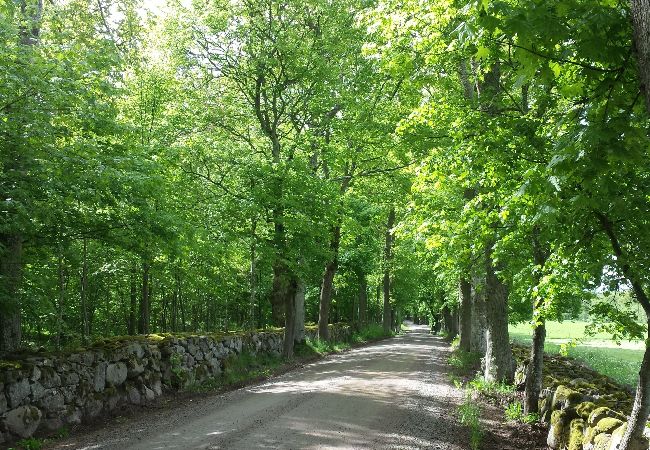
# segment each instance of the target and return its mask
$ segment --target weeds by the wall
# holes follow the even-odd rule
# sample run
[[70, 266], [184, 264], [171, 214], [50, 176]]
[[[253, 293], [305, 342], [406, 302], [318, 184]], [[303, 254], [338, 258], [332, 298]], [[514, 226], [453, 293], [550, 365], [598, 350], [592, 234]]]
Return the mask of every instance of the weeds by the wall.
[[480, 422], [480, 408], [475, 401], [471, 390], [467, 389], [465, 392], [465, 399], [458, 409], [459, 419], [461, 423], [469, 428], [470, 432], [470, 443], [472, 450], [478, 450], [479, 448], [483, 433], [482, 426]]

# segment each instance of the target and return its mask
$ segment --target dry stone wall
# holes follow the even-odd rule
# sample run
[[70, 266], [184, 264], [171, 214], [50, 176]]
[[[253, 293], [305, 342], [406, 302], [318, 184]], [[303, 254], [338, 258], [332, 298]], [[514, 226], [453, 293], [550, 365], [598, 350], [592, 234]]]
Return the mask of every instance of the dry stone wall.
[[[167, 392], [180, 390], [190, 385], [221, 375], [226, 360], [246, 352], [281, 355], [283, 340], [282, 331], [258, 332], [222, 335], [174, 336], [153, 335], [121, 338], [100, 342], [85, 350], [60, 355], [36, 354], [10, 361], [0, 361], [0, 444], [31, 436], [38, 431], [54, 431], [65, 425], [74, 424], [118, 411], [126, 405], [138, 405], [151, 401]], [[333, 340], [350, 341], [353, 329], [346, 325], [330, 325], [330, 334]], [[316, 339], [316, 327], [307, 327], [306, 338]]]
[[[549, 425], [547, 440], [549, 448], [557, 450], [617, 450], [625, 431], [627, 416], [632, 409], [633, 393], [630, 389], [617, 383], [613, 380], [577, 363], [567, 357], [545, 355], [544, 388], [540, 394], [539, 405], [541, 420]], [[515, 346], [513, 351], [519, 363], [515, 378], [516, 383], [523, 386], [529, 349]], [[649, 450], [650, 445], [647, 438], [635, 444], [632, 450]]]

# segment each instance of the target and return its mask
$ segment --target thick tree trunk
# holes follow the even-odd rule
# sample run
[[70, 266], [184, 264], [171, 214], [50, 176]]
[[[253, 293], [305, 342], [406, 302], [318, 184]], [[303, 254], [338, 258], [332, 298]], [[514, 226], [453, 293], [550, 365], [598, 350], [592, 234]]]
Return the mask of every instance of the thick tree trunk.
[[21, 278], [22, 266], [22, 237], [18, 234], [0, 236], [0, 354], [14, 351], [20, 347], [21, 335], [21, 309], [19, 297], [19, 287]]
[[285, 293], [285, 323], [284, 332], [283, 353], [283, 357], [288, 359], [293, 357], [293, 353], [295, 341], [296, 321], [296, 316], [295, 299], [297, 291], [298, 280], [292, 276], [289, 281]]
[[459, 349], [468, 352], [471, 350], [472, 322], [472, 312], [471, 283], [465, 278], [461, 278], [459, 282], [460, 325], [460, 336]]
[[632, 21], [634, 33], [634, 43], [637, 55], [639, 71], [639, 76], [641, 84], [641, 89], [645, 96], [647, 110], [650, 114], [650, 0], [631, 0]]
[[367, 282], [366, 275], [362, 273], [359, 276], [359, 322], [362, 328], [367, 324], [368, 296], [368, 287]]
[[454, 339], [458, 334], [458, 316], [446, 304], [442, 310], [442, 314], [445, 328], [449, 339]]
[[330, 244], [330, 250], [332, 253], [331, 260], [327, 263], [323, 277], [321, 286], [319, 306], [319, 322], [318, 335], [320, 340], [329, 340], [329, 332], [328, 325], [333, 286], [333, 282], [338, 266], [338, 254], [340, 242], [341, 227], [338, 225], [333, 228]]
[[305, 296], [306, 288], [305, 283], [302, 279], [298, 279], [295, 295], [295, 330], [294, 341], [297, 343], [303, 343], [305, 340]]
[[274, 326], [281, 327], [285, 322], [284, 311], [286, 308], [286, 294], [288, 287], [288, 268], [284, 260], [285, 254], [285, 231], [283, 223], [284, 219], [284, 211], [280, 208], [276, 208], [273, 213], [274, 219], [274, 236], [275, 258], [273, 264], [273, 278], [271, 299], [272, 315], [272, 322]]
[[[531, 349], [531, 354], [526, 371], [524, 401], [524, 414], [531, 414], [539, 412], [539, 395], [541, 391], [543, 378], [543, 366], [544, 346], [546, 334], [545, 318], [540, 318], [533, 332], [533, 339]], [[534, 309], [538, 309], [537, 303]]]
[[[538, 297], [533, 299], [533, 318], [535, 324], [531, 349], [531, 353], [526, 372], [524, 402], [524, 414], [538, 413], [539, 409], [538, 405], [540, 392], [542, 387], [543, 375], [543, 368], [544, 348], [546, 333], [545, 318], [542, 311], [543, 299]], [[542, 275], [542, 271], [548, 257], [548, 250], [542, 247], [538, 237], [539, 231], [537, 228], [533, 231], [533, 260], [535, 264], [535, 274], [534, 278], [536, 287], [540, 283]]]
[[[5, 230], [5, 234], [0, 234], [0, 354], [9, 352], [19, 349], [21, 342], [21, 308], [19, 291], [22, 272], [23, 236], [19, 229]], [[26, 19], [20, 27], [21, 44], [28, 48], [37, 44], [40, 32], [40, 23], [43, 7], [42, 0], [38, 0], [28, 5], [27, 0], [19, 0], [18, 3], [22, 16]], [[10, 156], [0, 161], [0, 165], [4, 174], [12, 173], [19, 174], [25, 173], [26, 158], [20, 146], [16, 145], [9, 149]], [[22, 180], [11, 180], [19, 186], [11, 188], [9, 192], [0, 192], [0, 198], [5, 199], [15, 197], [16, 191], [20, 191]], [[16, 210], [2, 212], [7, 213], [10, 221], [15, 217]], [[10, 116], [12, 108], [7, 108], [5, 112]], [[14, 204], [20, 204], [22, 199], [18, 199]], [[20, 133], [15, 137], [19, 140]], [[21, 63], [28, 64], [28, 60]]]
[[485, 305], [486, 311], [486, 345], [484, 377], [488, 381], [496, 381], [510, 383], [514, 381], [515, 364], [509, 340], [508, 327], [508, 287], [496, 276], [492, 255], [492, 243], [487, 243], [486, 248], [486, 301]]
[[388, 217], [385, 235], [384, 260], [383, 287], [383, 329], [386, 334], [389, 334], [391, 330], [391, 308], [390, 304], [391, 266], [393, 237], [392, 230], [394, 226], [395, 218], [395, 208], [391, 207]]
[[485, 284], [483, 279], [479, 277], [473, 277], [473, 282], [471, 298], [472, 316], [472, 325], [471, 334], [470, 351], [480, 354], [485, 354], [486, 350], [486, 331], [485, 289]]
[[142, 276], [142, 289], [140, 302], [139, 315], [138, 332], [141, 334], [149, 334], [150, 308], [149, 272], [150, 266], [148, 262], [143, 262], [142, 267], [143, 271]]

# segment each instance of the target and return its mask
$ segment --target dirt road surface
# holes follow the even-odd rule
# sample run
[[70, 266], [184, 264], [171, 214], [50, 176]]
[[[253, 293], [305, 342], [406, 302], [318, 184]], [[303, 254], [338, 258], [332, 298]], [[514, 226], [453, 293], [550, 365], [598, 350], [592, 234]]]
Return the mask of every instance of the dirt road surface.
[[260, 384], [219, 395], [210, 395], [169, 408], [131, 418], [126, 423], [116, 424], [57, 443], [54, 448], [141, 450], [148, 449], [271, 449], [381, 448], [455, 450], [468, 448], [468, 432], [457, 422], [456, 407], [461, 401], [463, 393], [450, 385], [445, 366], [449, 346], [440, 338], [429, 335], [425, 326], [414, 326], [407, 334], [326, 358]]

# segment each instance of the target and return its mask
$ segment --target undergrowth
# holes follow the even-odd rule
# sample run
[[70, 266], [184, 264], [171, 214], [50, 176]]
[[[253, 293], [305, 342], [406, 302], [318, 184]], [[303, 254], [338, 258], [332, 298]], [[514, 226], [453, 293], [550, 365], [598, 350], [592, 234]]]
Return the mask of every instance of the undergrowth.
[[465, 393], [465, 400], [458, 408], [459, 419], [461, 423], [469, 428], [470, 432], [470, 443], [472, 450], [478, 450], [479, 448], [483, 433], [482, 426], [480, 422], [480, 407], [478, 406], [473, 398], [472, 391], [468, 389]]
[[515, 401], [508, 404], [505, 410], [505, 416], [507, 420], [531, 424], [539, 421], [539, 414], [536, 413], [524, 414], [523, 405], [519, 402]]

